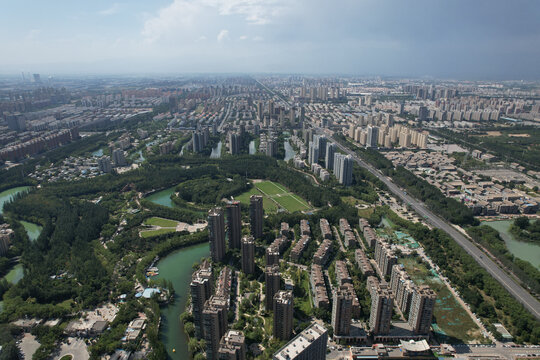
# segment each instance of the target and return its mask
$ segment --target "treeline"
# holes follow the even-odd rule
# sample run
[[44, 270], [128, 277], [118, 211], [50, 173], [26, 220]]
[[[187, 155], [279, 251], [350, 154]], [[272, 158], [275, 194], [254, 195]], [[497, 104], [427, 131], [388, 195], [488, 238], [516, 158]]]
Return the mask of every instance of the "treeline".
[[249, 190], [251, 186], [246, 180], [245, 178], [235, 175], [232, 179], [214, 174], [196, 179], [184, 182], [177, 186], [178, 196], [185, 201], [206, 204], [216, 204], [223, 198], [228, 198], [232, 196], [238, 195]]
[[467, 228], [467, 231], [472, 239], [484, 247], [507, 267], [527, 286], [536, 293], [540, 293], [540, 272], [538, 269], [528, 262], [513, 256], [507, 247], [504, 241], [500, 236], [498, 231], [487, 225]]
[[522, 216], [515, 219], [510, 229], [511, 232], [518, 240], [523, 241], [533, 242], [540, 243], [540, 221], [531, 221], [526, 217]]
[[440, 268], [443, 275], [448, 278], [475, 313], [485, 320], [490, 330], [495, 334], [499, 334], [491, 324], [498, 322], [502, 322], [515, 338], [518, 343], [525, 342], [537, 344], [540, 340], [540, 322], [533, 317], [522, 305], [509, 294], [507, 290], [473, 259], [470, 255], [445, 233], [439, 229], [430, 229], [418, 223], [413, 223], [402, 219], [390, 210], [387, 214], [391, 221], [407, 230], [424, 248], [427, 254]]
[[337, 140], [349, 147], [354, 149], [362, 158], [378, 169], [385, 175], [391, 177], [395, 183], [404, 188], [412, 195], [425, 203], [432, 210], [442, 217], [457, 225], [477, 225], [478, 221], [474, 217], [472, 211], [460, 202], [452, 198], [448, 198], [436, 187], [430, 184], [426, 181], [418, 177], [408, 170], [403, 167], [399, 167], [395, 168], [392, 163], [376, 150], [359, 148], [352, 144], [342, 135], [336, 135]]

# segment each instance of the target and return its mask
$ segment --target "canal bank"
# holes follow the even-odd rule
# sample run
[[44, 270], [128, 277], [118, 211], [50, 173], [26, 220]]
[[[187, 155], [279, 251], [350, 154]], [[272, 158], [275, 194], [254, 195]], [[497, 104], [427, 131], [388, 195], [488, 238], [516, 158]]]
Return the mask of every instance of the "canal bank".
[[159, 274], [155, 279], [165, 279], [172, 282], [175, 290], [174, 302], [172, 302], [166, 306], [161, 308], [161, 315], [160, 338], [166, 348], [169, 359], [179, 359], [177, 360], [189, 359], [188, 341], [179, 318], [181, 314], [185, 311], [186, 304], [190, 293], [190, 283], [193, 270], [192, 266], [202, 258], [209, 256], [209, 243], [200, 244], [180, 249], [166, 256], [157, 263]]

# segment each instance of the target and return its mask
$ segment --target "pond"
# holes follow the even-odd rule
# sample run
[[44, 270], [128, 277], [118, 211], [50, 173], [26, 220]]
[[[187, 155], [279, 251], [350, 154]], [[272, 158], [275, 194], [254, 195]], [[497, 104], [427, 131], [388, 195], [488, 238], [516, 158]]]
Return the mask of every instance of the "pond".
[[508, 249], [513, 255], [523, 260], [530, 262], [534, 266], [540, 269], [540, 245], [529, 242], [517, 241], [510, 231], [510, 227], [514, 221], [510, 220], [501, 220], [499, 221], [489, 221], [483, 222], [480, 224], [489, 226], [498, 231], [501, 237], [505, 242]]
[[172, 208], [173, 207], [175, 206], [171, 199], [171, 195], [175, 192], [175, 186], [168, 188], [154, 193], [146, 197], [146, 199], [156, 204]]
[[175, 297], [174, 302], [165, 307], [161, 307], [161, 316], [160, 339], [164, 344], [168, 353], [169, 359], [189, 359], [188, 345], [188, 340], [183, 330], [183, 326], [180, 321], [179, 317], [185, 310], [186, 305], [190, 292], [190, 284], [193, 271], [192, 264], [209, 255], [209, 243], [204, 243], [178, 250], [166, 256], [157, 263], [159, 274], [156, 278], [168, 280], [172, 282], [175, 290]]

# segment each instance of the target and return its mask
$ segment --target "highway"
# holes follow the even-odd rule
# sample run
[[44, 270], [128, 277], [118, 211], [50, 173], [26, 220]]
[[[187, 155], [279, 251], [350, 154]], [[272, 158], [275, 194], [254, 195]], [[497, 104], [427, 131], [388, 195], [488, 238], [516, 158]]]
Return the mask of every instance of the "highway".
[[[517, 300], [535, 317], [540, 321], [540, 302], [527, 291], [518, 284], [493, 261], [478, 248], [460, 232], [425, 206], [425, 204], [410, 196], [389, 178], [383, 175], [380, 171], [361, 159], [351, 150], [335, 140], [329, 130], [325, 134], [330, 137], [342, 151], [352, 156], [357, 163], [384, 182], [388, 189], [405, 203], [410, 205], [416, 212], [432, 225], [444, 231], [451, 237], [485, 269]], [[325, 130], [314, 128], [320, 132]]]

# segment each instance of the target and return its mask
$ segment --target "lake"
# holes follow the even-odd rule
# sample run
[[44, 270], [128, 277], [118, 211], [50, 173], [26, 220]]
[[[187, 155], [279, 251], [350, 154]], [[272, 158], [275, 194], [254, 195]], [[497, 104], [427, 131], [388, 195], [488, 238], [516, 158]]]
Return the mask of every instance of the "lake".
[[513, 222], [512, 220], [502, 220], [498, 221], [487, 221], [480, 224], [487, 225], [498, 231], [501, 237], [505, 242], [508, 249], [514, 256], [527, 261], [536, 267], [540, 269], [540, 245], [533, 243], [520, 241], [516, 240], [510, 232], [510, 227]]
[[178, 250], [161, 259], [157, 264], [159, 271], [158, 279], [166, 279], [172, 282], [175, 290], [175, 298], [173, 303], [161, 308], [161, 316], [160, 339], [164, 344], [170, 359], [178, 359], [180, 360], [189, 359], [188, 345], [188, 340], [183, 330], [179, 317], [185, 310], [186, 305], [190, 292], [190, 283], [193, 270], [192, 264], [209, 255], [209, 243], [203, 243]]

